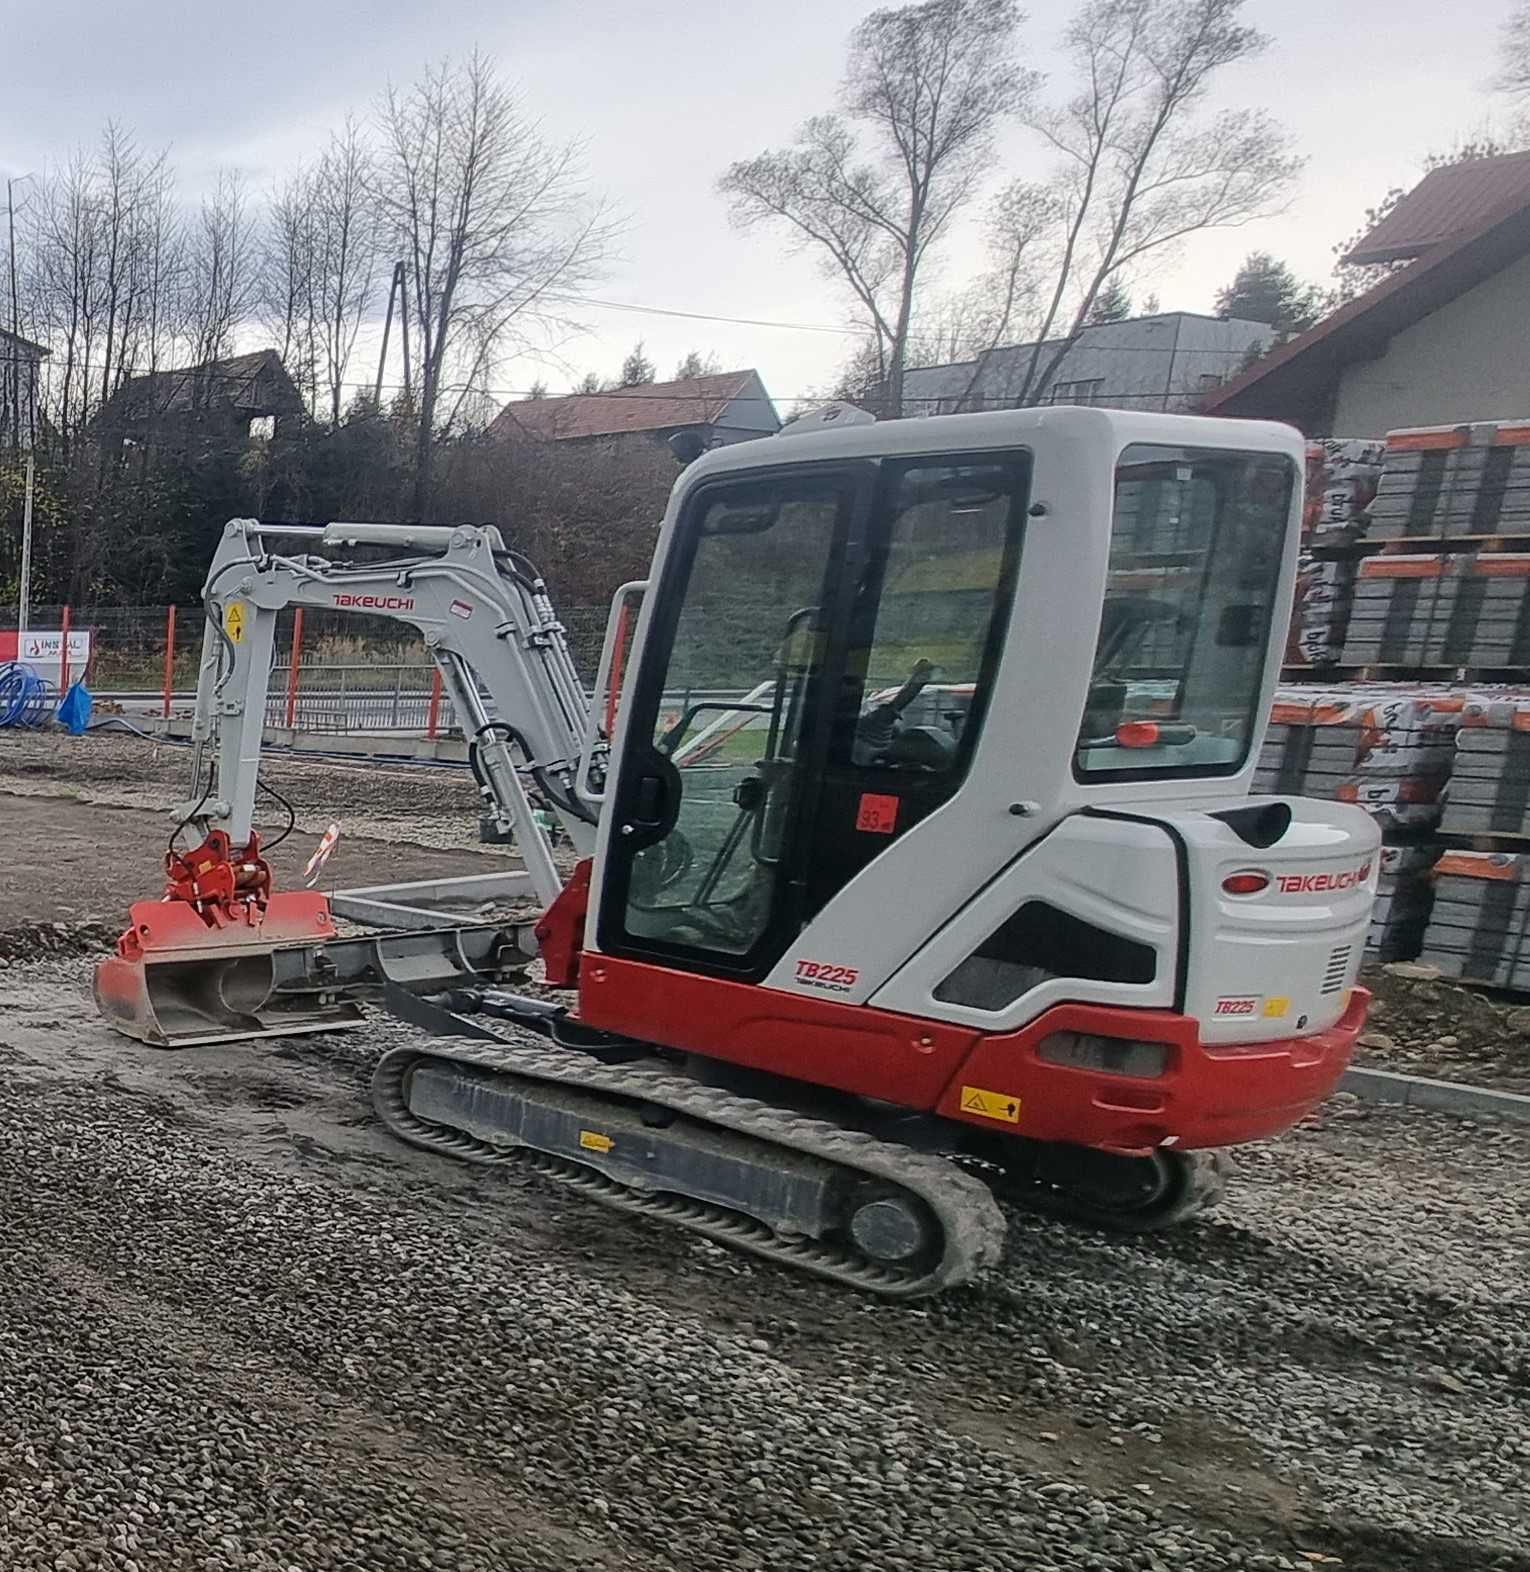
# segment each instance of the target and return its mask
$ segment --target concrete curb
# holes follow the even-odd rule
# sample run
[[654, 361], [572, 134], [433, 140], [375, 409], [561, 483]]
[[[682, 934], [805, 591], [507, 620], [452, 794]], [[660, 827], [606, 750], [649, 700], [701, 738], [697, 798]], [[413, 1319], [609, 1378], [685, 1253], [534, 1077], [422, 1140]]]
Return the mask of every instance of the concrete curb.
[[1346, 1072], [1339, 1088], [1370, 1102], [1421, 1107], [1462, 1115], [1485, 1114], [1530, 1123], [1530, 1096], [1500, 1090], [1364, 1068], [1352, 1068]]

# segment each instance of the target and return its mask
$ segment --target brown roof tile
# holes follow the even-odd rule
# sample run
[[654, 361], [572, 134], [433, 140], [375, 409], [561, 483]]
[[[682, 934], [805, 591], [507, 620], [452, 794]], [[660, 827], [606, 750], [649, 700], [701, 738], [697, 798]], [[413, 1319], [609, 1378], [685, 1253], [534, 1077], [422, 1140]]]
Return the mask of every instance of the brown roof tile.
[[1530, 151], [1445, 166], [1428, 174], [1344, 259], [1353, 264], [1373, 264], [1412, 259], [1480, 224], [1497, 208], [1517, 198], [1530, 200]]
[[731, 401], [744, 392], [756, 374], [750, 369], [590, 394], [574, 394], [562, 397], [521, 400], [507, 405], [491, 425], [490, 434], [501, 436], [523, 433], [547, 440], [555, 440], [658, 431], [674, 427], [715, 423]]

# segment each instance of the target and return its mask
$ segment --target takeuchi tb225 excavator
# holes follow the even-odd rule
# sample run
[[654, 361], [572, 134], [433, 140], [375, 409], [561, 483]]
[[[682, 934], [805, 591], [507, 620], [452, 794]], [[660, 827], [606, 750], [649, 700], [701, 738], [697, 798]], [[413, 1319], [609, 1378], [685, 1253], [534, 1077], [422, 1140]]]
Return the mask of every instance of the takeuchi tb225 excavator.
[[[677, 479], [648, 581], [619, 591], [592, 695], [575, 670], [546, 587], [495, 527], [228, 525], [205, 583], [208, 622], [195, 724], [197, 780], [176, 818], [196, 849], [171, 851], [166, 898], [143, 902], [96, 982], [100, 1006], [122, 1030], [167, 1045], [334, 1027], [378, 997], [422, 1031], [380, 1060], [375, 1107], [402, 1139], [476, 1162], [521, 1162], [600, 1201], [885, 1295], [915, 1297], [967, 1279], [1001, 1254], [1004, 1198], [1107, 1226], [1146, 1232], [1188, 1216], [1218, 1191], [1221, 1148], [1282, 1133], [1333, 1089], [1363, 1022], [1368, 996], [1356, 984], [1377, 875], [1378, 831], [1358, 808], [1249, 793], [1290, 610], [1302, 503], [1302, 441], [1280, 425], [1056, 407], [881, 423], [827, 418], [699, 457]], [[275, 621], [287, 606], [347, 608], [418, 628], [443, 677], [488, 811], [516, 833], [525, 868], [525, 918], [344, 936], [321, 893], [274, 890], [253, 821]], [[537, 814], [559, 818], [576, 861], [566, 879]], [[539, 956], [546, 985], [521, 993], [514, 983]], [[642, 604], [625, 660], [625, 609]], [[614, 737], [601, 725], [620, 687]]]

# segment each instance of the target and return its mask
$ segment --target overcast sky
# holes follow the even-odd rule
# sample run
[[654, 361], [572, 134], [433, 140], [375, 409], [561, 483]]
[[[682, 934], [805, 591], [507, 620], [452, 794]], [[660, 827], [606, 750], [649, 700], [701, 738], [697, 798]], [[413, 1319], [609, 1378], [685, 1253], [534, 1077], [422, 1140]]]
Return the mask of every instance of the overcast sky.
[[[493, 55], [552, 134], [586, 139], [590, 182], [628, 215], [622, 257], [596, 292], [605, 300], [785, 323], [837, 326], [845, 321], [845, 302], [808, 259], [788, 254], [779, 236], [732, 231], [713, 182], [729, 161], [786, 141], [801, 117], [832, 105], [850, 27], [873, 7], [858, 0], [781, 0], [748, 8], [629, 0], [271, 0], [249, 8], [198, 1], [0, 0], [0, 174], [40, 169], [115, 116], [149, 146], [170, 144], [184, 194], [195, 198], [219, 166], [239, 166], [257, 189], [317, 146], [348, 110], [367, 112], [386, 80], [410, 81], [421, 62], [479, 47]], [[1246, 14], [1275, 40], [1266, 57], [1223, 78], [1220, 102], [1264, 106], [1287, 124], [1309, 162], [1288, 212], [1264, 223], [1200, 238], [1134, 285], [1158, 293], [1164, 309], [1205, 310], [1248, 249], [1270, 249], [1309, 278], [1327, 280], [1332, 245], [1355, 229], [1364, 209], [1391, 185], [1413, 183], [1423, 154], [1481, 126], [1496, 107], [1488, 92], [1496, 34], [1511, 0], [1487, 0], [1456, 25], [1443, 21], [1439, 0], [1250, 0]], [[588, 335], [566, 349], [568, 366], [541, 372], [557, 392], [588, 367], [610, 375], [639, 335], [664, 376], [689, 347], [716, 353], [725, 367], [756, 364], [781, 405], [826, 384], [853, 341], [837, 333], [756, 327], [590, 309]], [[1023, 41], [1034, 66], [1056, 71], [1055, 42], [1075, 0], [1032, 0]], [[1046, 158], [1030, 135], [1018, 130], [1001, 145], [994, 176], [1045, 173]], [[974, 259], [969, 236], [949, 246], [943, 271], [956, 283]], [[523, 389], [539, 372], [520, 362], [498, 377], [506, 391]]]

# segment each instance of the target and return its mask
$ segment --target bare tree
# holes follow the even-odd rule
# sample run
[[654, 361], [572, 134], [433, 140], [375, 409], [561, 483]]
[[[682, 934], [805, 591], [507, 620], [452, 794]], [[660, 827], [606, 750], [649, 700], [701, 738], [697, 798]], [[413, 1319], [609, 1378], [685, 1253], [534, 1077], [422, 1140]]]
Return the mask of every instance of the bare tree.
[[1530, 100], [1530, 4], [1521, 3], [1503, 24], [1500, 45], [1500, 64], [1495, 84], [1499, 90], [1514, 98]]
[[313, 404], [317, 402], [318, 360], [319, 270], [317, 229], [318, 181], [313, 171], [299, 167], [274, 187], [267, 203], [260, 268], [259, 307], [262, 324], [273, 340], [294, 383]]
[[446, 63], [429, 71], [407, 93], [390, 89], [380, 107], [381, 145], [371, 187], [390, 238], [408, 265], [408, 311], [418, 347], [414, 507], [422, 515], [431, 502], [434, 442], [451, 427], [469, 391], [482, 390], [484, 379], [507, 349], [527, 347], [535, 333], [565, 322], [560, 302], [594, 276], [609, 251], [613, 228], [604, 208], [585, 199], [578, 146], [550, 142], [483, 57], [475, 55], [459, 67]]
[[899, 415], [914, 307], [921, 271], [956, 217], [976, 194], [996, 127], [1024, 106], [1040, 79], [1014, 62], [1014, 42], [1021, 18], [1011, 0], [926, 0], [919, 4], [873, 12], [852, 33], [839, 113], [816, 116], [801, 126], [795, 146], [731, 165], [718, 183], [738, 224], [781, 223], [848, 287], [874, 345], [886, 414]]
[[[237, 329], [250, 318], [259, 292], [257, 240], [242, 180], [236, 171], [221, 171], [212, 194], [204, 198], [192, 227], [188, 270], [189, 346], [193, 365], [206, 366], [231, 354]], [[210, 374], [194, 391], [194, 401], [204, 406], [211, 392]]]
[[339, 425], [347, 376], [360, 327], [373, 301], [377, 279], [377, 226], [369, 198], [372, 159], [356, 124], [348, 119], [341, 132], [333, 137], [318, 166], [315, 182], [315, 290], [320, 308], [317, 336], [331, 423]]
[[1204, 121], [1196, 116], [1218, 71], [1259, 55], [1268, 41], [1241, 21], [1245, 0], [1088, 0], [1064, 36], [1079, 88], [1067, 102], [1037, 117], [1037, 127], [1063, 159], [1059, 188], [1065, 208], [1057, 274], [1015, 402], [1039, 401], [1112, 280], [1150, 254], [1207, 229], [1240, 225], [1276, 210], [1299, 167], [1281, 130], [1259, 111], [1229, 110]]

